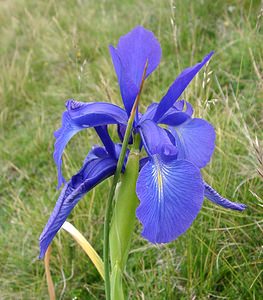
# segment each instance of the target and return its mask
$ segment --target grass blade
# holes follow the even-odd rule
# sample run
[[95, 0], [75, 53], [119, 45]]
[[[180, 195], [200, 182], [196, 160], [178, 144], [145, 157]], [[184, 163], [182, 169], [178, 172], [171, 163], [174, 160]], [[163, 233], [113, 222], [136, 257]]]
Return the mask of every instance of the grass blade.
[[63, 225], [62, 228], [72, 236], [75, 240], [81, 247], [89, 257], [98, 271], [102, 278], [104, 279], [104, 270], [103, 261], [95, 250], [80, 232], [70, 223], [66, 221]]
[[49, 297], [50, 300], [55, 300], [56, 298], [55, 294], [55, 290], [51, 275], [49, 261], [50, 261], [51, 251], [51, 247], [50, 244], [46, 252], [44, 260], [45, 272], [47, 282]]

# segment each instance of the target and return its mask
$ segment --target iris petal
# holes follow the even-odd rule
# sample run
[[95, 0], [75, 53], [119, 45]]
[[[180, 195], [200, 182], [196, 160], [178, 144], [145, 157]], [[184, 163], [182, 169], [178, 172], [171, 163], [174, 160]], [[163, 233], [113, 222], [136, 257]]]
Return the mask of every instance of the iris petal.
[[125, 111], [121, 108], [115, 105], [110, 103], [100, 102], [88, 102], [88, 103], [76, 101], [71, 99], [66, 102], [67, 110], [71, 118], [74, 122], [76, 124], [83, 127], [91, 127], [110, 124], [126, 124], [128, 119]]
[[54, 147], [54, 152], [53, 157], [57, 167], [58, 177], [58, 189], [64, 182], [65, 184], [65, 179], [63, 178], [62, 171], [62, 156], [64, 149], [69, 141], [75, 134], [85, 128], [78, 126], [72, 122], [72, 121], [67, 111], [63, 113], [62, 118], [62, 127], [54, 133], [54, 135], [56, 139]]
[[110, 46], [109, 48], [112, 59], [117, 75], [121, 94], [124, 106], [129, 116], [134, 102], [139, 91], [139, 87], [133, 82], [124, 66], [121, 61], [117, 51], [114, 47]]
[[195, 118], [176, 127], [170, 127], [171, 132], [176, 140], [176, 145], [178, 149], [178, 158], [188, 160], [197, 166], [197, 167], [202, 168], [208, 163], [213, 153], [215, 146], [215, 133], [214, 129], [212, 125], [206, 121], [202, 119]]
[[[174, 103], [174, 104], [158, 121], [159, 124], [164, 124], [172, 126], [177, 126], [184, 122], [190, 117], [192, 116], [193, 112], [193, 110], [192, 105], [188, 102], [184, 100], [179, 100]], [[158, 103], [152, 103], [147, 109], [145, 113], [140, 119], [140, 123], [144, 122], [146, 120], [153, 120], [155, 114], [158, 107]]]
[[189, 102], [185, 101], [186, 107], [185, 113], [186, 113], [191, 117], [192, 116], [194, 111], [192, 106]]
[[[129, 79], [137, 88], [138, 93], [146, 62], [148, 60], [148, 66], [146, 72], [146, 78], [155, 70], [159, 63], [161, 58], [161, 48], [159, 43], [152, 32], [143, 28], [142, 26], [137, 26], [130, 32], [124, 36], [120, 38], [116, 49], [110, 46], [110, 51], [117, 76], [119, 82], [122, 95], [131, 94], [127, 89], [126, 83]], [[130, 113], [130, 110], [133, 104], [134, 99], [131, 97], [123, 97], [124, 104], [128, 113]]]
[[156, 68], [159, 64], [161, 57], [161, 48], [159, 43], [152, 32], [146, 29], [141, 26], [137, 26], [130, 32], [124, 36], [121, 37], [116, 48], [118, 54], [124, 67], [129, 75], [130, 79], [134, 82], [137, 87], [139, 87], [141, 82], [144, 69], [146, 61], [148, 60], [148, 67], [146, 73], [146, 77], [150, 75]]
[[193, 109], [192, 105], [188, 102], [184, 100], [178, 100], [178, 102], [177, 100], [173, 106], [173, 108], [177, 109], [179, 111], [184, 112], [190, 117], [191, 117], [193, 113]]
[[115, 144], [113, 142], [108, 132], [107, 124], [102, 126], [96, 126], [95, 129], [96, 131], [107, 151], [111, 156], [111, 157], [116, 158]]
[[158, 123], [167, 125], [172, 126], [178, 126], [185, 122], [186, 121], [191, 117], [193, 113], [193, 109], [190, 103], [184, 100], [178, 100], [180, 101], [176, 101], [172, 107], [159, 119]]
[[178, 126], [180, 125], [190, 118], [188, 114], [184, 112], [176, 111], [166, 114], [161, 118], [160, 117], [159, 123], [164, 124], [171, 126]]
[[73, 101], [75, 100], [70, 100], [66, 102], [67, 111], [63, 112], [62, 120], [62, 124], [61, 128], [54, 133], [56, 139], [53, 158], [57, 166], [58, 174], [58, 189], [65, 181], [62, 175], [62, 156], [64, 149], [71, 138], [77, 133], [85, 128], [98, 126], [110, 124], [125, 124], [127, 121], [127, 115], [125, 111], [117, 106], [109, 103], [97, 102], [88, 103]]
[[139, 169], [140, 171], [149, 160], [151, 158], [147, 157], [143, 157], [145, 158], [140, 159], [139, 164]]
[[207, 199], [208, 199], [214, 203], [221, 206], [225, 208], [234, 210], [243, 211], [246, 207], [246, 205], [241, 203], [236, 203], [224, 198], [218, 193], [210, 186], [206, 183], [204, 181], [205, 190], [204, 194]]
[[213, 54], [215, 52], [210, 52], [209, 54], [204, 57], [202, 61], [198, 63], [194, 66], [186, 68], [175, 80], [168, 90], [166, 94], [162, 99], [156, 111], [156, 113], [154, 117], [154, 121], [158, 122], [161, 117], [165, 114], [170, 107], [172, 107], [176, 100], [178, 99], [185, 89], [195, 76], [200, 70], [209, 60]]
[[141, 124], [139, 129], [143, 144], [148, 155], [151, 156], [155, 154], [159, 154], [163, 156], [164, 159], [164, 157], [168, 157], [173, 158], [177, 156], [177, 150], [174, 144], [174, 139], [172, 135], [168, 131], [163, 128], [159, 127], [157, 124], [150, 120], [146, 120]]
[[136, 214], [143, 226], [142, 236], [153, 243], [167, 243], [174, 240], [188, 229], [196, 217], [200, 210], [203, 202], [204, 192], [204, 187], [199, 169], [189, 162], [182, 160], [172, 160], [167, 163], [161, 159], [160, 155], [154, 155], [150, 161], [146, 163], [140, 172], [137, 183], [136, 189], [140, 204], [137, 209]]
[[156, 112], [157, 106], [158, 108], [158, 103], [153, 103], [148, 106], [146, 111], [142, 116], [140, 120], [140, 123], [144, 122], [146, 120], [152, 120]]
[[118, 160], [112, 158], [106, 151], [105, 148], [99, 147], [95, 147], [88, 155], [83, 166], [77, 174], [73, 176], [69, 182], [67, 182], [60, 194], [53, 211], [39, 239], [40, 247], [40, 257], [42, 259], [49, 245], [60, 228], [63, 224], [74, 207], [85, 194], [95, 186], [108, 177], [114, 174]]

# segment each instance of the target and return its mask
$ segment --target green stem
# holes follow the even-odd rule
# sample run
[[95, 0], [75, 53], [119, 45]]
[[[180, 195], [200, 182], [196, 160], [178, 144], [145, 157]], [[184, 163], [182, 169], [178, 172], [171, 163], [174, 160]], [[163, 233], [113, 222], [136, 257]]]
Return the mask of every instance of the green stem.
[[105, 282], [105, 288], [106, 300], [110, 300], [110, 273], [109, 250], [109, 240], [110, 224], [110, 220], [112, 208], [112, 204], [117, 184], [119, 179], [126, 154], [129, 140], [132, 130], [134, 120], [139, 101], [146, 74], [147, 67], [149, 62], [147, 61], [144, 68], [144, 71], [140, 87], [139, 92], [136, 98], [128, 121], [127, 126], [122, 145], [121, 151], [117, 165], [115, 174], [114, 175], [112, 185], [109, 194], [108, 200], [106, 204], [106, 208], [104, 224], [104, 233], [103, 256], [104, 262]]
[[135, 149], [136, 141], [141, 139], [138, 133], [134, 138], [134, 149], [131, 149], [124, 174], [121, 174], [120, 179], [115, 192], [114, 199], [114, 206], [111, 221], [110, 238], [110, 251], [111, 273], [111, 299], [118, 300], [123, 300], [128, 298], [124, 294], [122, 283], [123, 279], [123, 273], [127, 261], [131, 240], [135, 225], [135, 212], [138, 205], [138, 199], [136, 193], [136, 186], [139, 170], [139, 144]]
[[109, 237], [110, 225], [110, 221], [112, 206], [113, 199], [115, 192], [116, 187], [120, 176], [121, 171], [124, 161], [127, 149], [129, 138], [131, 131], [134, 118], [132, 120], [130, 117], [127, 127], [121, 151], [116, 170], [113, 180], [109, 195], [108, 200], [106, 204], [106, 211], [104, 225], [104, 235], [103, 256], [104, 262], [105, 280], [105, 284], [106, 300], [110, 300], [110, 274], [109, 253]]

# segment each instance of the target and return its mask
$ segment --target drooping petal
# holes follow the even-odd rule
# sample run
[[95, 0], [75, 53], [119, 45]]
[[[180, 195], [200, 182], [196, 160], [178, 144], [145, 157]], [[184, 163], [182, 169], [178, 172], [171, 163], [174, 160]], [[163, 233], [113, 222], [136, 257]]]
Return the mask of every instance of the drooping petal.
[[142, 140], [145, 149], [149, 156], [153, 156], [155, 154], [159, 154], [163, 156], [163, 158], [167, 156], [167, 157], [174, 158], [177, 156], [177, 150], [175, 146], [175, 142], [173, 137], [169, 132], [163, 128], [159, 127], [157, 124], [150, 120], [146, 120], [140, 125], [139, 130]]
[[110, 103], [100, 102], [81, 102], [71, 99], [66, 102], [67, 111], [74, 122], [78, 125], [84, 127], [91, 127], [112, 124], [126, 124], [128, 119], [127, 114], [123, 109], [115, 105]]
[[212, 125], [206, 121], [202, 119], [195, 118], [187, 121], [179, 126], [169, 128], [171, 132], [174, 136], [176, 140], [176, 145], [178, 149], [178, 159], [184, 159], [188, 160], [197, 166], [197, 167], [202, 168], [209, 162], [214, 150], [215, 146], [215, 133], [214, 129]]
[[203, 202], [204, 192], [204, 187], [199, 169], [189, 162], [182, 160], [171, 160], [166, 163], [157, 153], [150, 161], [146, 163], [140, 172], [137, 183], [136, 189], [140, 204], [137, 209], [136, 214], [143, 226], [142, 236], [153, 243], [167, 243], [174, 240], [188, 229], [196, 217], [200, 210]]
[[[146, 78], [155, 70], [159, 63], [161, 58], [161, 48], [158, 41], [152, 32], [140, 26], [136, 26], [131, 32], [120, 38], [116, 49], [110, 45], [110, 51], [115, 69], [118, 79], [125, 107], [129, 115], [134, 100], [134, 94], [127, 90], [127, 86], [131, 85], [131, 81], [137, 88], [138, 93], [146, 63], [148, 60], [148, 65], [146, 73]], [[126, 83], [130, 80], [129, 84]], [[135, 90], [133, 86], [132, 90]], [[132, 93], [133, 97], [130, 97]], [[128, 94], [128, 98], [126, 94]]]
[[57, 166], [58, 174], [58, 189], [65, 181], [63, 177], [61, 168], [62, 166], [62, 156], [64, 149], [69, 141], [75, 134], [84, 129], [90, 127], [101, 126], [109, 124], [125, 124], [127, 121], [127, 115], [125, 111], [117, 106], [109, 103], [97, 102], [88, 103], [78, 102], [73, 100], [69, 100], [66, 104], [67, 110], [63, 113], [62, 120], [62, 124], [61, 128], [54, 133], [56, 139], [53, 157], [55, 162]]
[[114, 174], [117, 164], [117, 160], [113, 158], [106, 152], [105, 148], [99, 147], [95, 147], [88, 155], [83, 166], [77, 174], [73, 176], [69, 182], [67, 182], [60, 194], [53, 211], [39, 239], [40, 247], [40, 257], [42, 259], [49, 245], [60, 228], [63, 224], [74, 207], [85, 194], [95, 186], [108, 177]]
[[54, 134], [54, 135], [56, 139], [54, 146], [54, 152], [53, 157], [57, 167], [58, 179], [58, 184], [57, 188], [61, 188], [60, 187], [65, 181], [62, 174], [62, 156], [64, 149], [71, 138], [77, 133], [83, 129], [85, 129], [79, 126], [78, 126], [72, 122], [72, 121], [67, 111], [63, 113], [62, 118], [62, 124], [61, 128], [57, 130]]
[[221, 206], [225, 208], [234, 210], [243, 211], [246, 207], [246, 205], [241, 203], [236, 203], [224, 198], [218, 193], [210, 186], [205, 182], [204, 181], [205, 190], [204, 194], [206, 198], [216, 204]]
[[102, 125], [104, 126], [98, 126], [94, 127], [104, 146], [107, 151], [113, 158], [117, 158], [116, 156], [115, 145], [112, 140], [108, 132], [107, 125]]
[[215, 52], [210, 52], [209, 54], [204, 57], [202, 61], [196, 64], [195, 66], [186, 68], [176, 79], [173, 83], [168, 90], [166, 94], [162, 99], [156, 111], [156, 113], [154, 117], [154, 121], [158, 122], [161, 117], [165, 114], [170, 107], [172, 107], [176, 100], [178, 99], [185, 89], [195, 76], [200, 70], [209, 60], [213, 54]]

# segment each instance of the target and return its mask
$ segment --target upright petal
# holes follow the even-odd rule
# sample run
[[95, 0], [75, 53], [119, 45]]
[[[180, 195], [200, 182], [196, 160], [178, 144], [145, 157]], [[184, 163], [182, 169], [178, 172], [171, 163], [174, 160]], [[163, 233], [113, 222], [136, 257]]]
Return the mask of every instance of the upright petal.
[[173, 83], [168, 90], [166, 94], [162, 99], [156, 111], [156, 113], [154, 117], [154, 121], [158, 122], [159, 120], [165, 113], [170, 107], [172, 107], [176, 100], [178, 99], [185, 89], [195, 76], [200, 70], [209, 60], [213, 54], [215, 52], [210, 52], [209, 54], [205, 56], [203, 60], [199, 63], [198, 62], [195, 66], [186, 68], [176, 79]]
[[212, 125], [206, 121], [202, 119], [194, 118], [176, 127], [171, 127], [169, 128], [174, 137], [176, 141], [176, 145], [178, 149], [178, 159], [184, 159], [188, 160], [197, 166], [197, 167], [202, 168], [209, 162], [214, 150], [215, 146], [215, 133], [214, 129]]
[[196, 217], [200, 210], [203, 202], [204, 192], [204, 187], [199, 169], [189, 162], [182, 160], [170, 160], [167, 164], [157, 153], [150, 161], [146, 163], [140, 172], [137, 183], [136, 189], [140, 204], [137, 209], [136, 214], [143, 226], [142, 236], [153, 243], [167, 243], [174, 240], [188, 229]]
[[95, 147], [88, 155], [83, 166], [77, 174], [72, 177], [70, 181], [66, 183], [60, 195], [53, 211], [39, 239], [40, 245], [40, 257], [42, 259], [49, 245], [60, 228], [63, 224], [74, 207], [85, 194], [95, 186], [108, 177], [114, 174], [117, 164], [117, 160], [113, 158], [106, 152], [105, 148], [99, 147]]
[[124, 106], [128, 114], [129, 115], [132, 108], [134, 102], [139, 91], [139, 87], [133, 82], [128, 73], [124, 67], [121, 61], [117, 51], [114, 47], [110, 46], [109, 48], [112, 58], [113, 63], [115, 67], [116, 73], [117, 73], [120, 90]]
[[63, 112], [62, 120], [62, 124], [61, 128], [54, 133], [56, 139], [53, 157], [55, 162], [57, 166], [58, 174], [58, 189], [65, 180], [62, 175], [62, 156], [64, 149], [71, 138], [78, 132], [86, 128], [90, 127], [101, 126], [109, 124], [125, 124], [127, 121], [127, 115], [125, 111], [117, 106], [109, 103], [97, 102], [88, 103], [73, 101], [75, 100], [70, 100], [66, 102], [67, 111]]
[[120, 56], [122, 62], [136, 86], [139, 86], [141, 81], [146, 61], [148, 60], [148, 67], [146, 73], [146, 77], [150, 75], [158, 66], [161, 58], [161, 48], [159, 43], [152, 32], [146, 29], [141, 26], [137, 26], [130, 32], [124, 36], [121, 37], [117, 46], [117, 50]]
[[[115, 69], [118, 79], [124, 103], [128, 113], [129, 113], [134, 101], [131, 96], [131, 92], [126, 90], [131, 83], [132, 82], [137, 89], [138, 93], [145, 65], [148, 60], [148, 67], [146, 73], [146, 78], [155, 70], [159, 63], [161, 58], [161, 48], [158, 41], [152, 32], [140, 26], [136, 26], [131, 32], [120, 38], [116, 49], [110, 46], [110, 51]], [[127, 86], [127, 83], [130, 79], [130, 82]]]
[[221, 206], [225, 208], [234, 210], [243, 211], [246, 207], [246, 205], [241, 203], [236, 203], [224, 198], [219, 194], [210, 186], [205, 182], [204, 181], [205, 190], [204, 194], [206, 198], [216, 204]]

